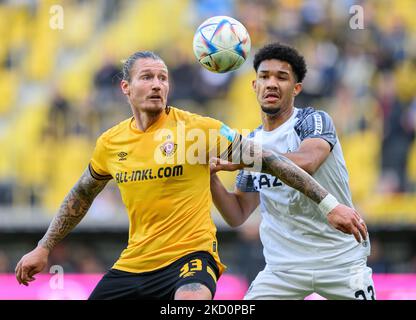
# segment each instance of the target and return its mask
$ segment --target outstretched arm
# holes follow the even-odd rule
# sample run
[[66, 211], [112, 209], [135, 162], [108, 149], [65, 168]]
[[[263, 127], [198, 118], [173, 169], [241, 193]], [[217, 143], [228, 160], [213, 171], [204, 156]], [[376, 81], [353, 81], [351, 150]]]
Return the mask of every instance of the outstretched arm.
[[230, 171], [246, 168], [253, 171], [267, 173], [277, 177], [283, 182], [289, 186], [299, 191], [318, 204], [329, 194], [316, 180], [305, 171], [290, 160], [284, 155], [264, 148], [259, 144], [249, 139], [244, 138], [237, 133], [233, 142], [232, 154], [227, 153], [227, 157], [233, 164], [223, 160], [224, 156], [220, 159], [215, 158], [210, 160], [211, 171], [227, 170]]
[[234, 162], [232, 165], [224, 164], [223, 160], [215, 159], [216, 171], [221, 170], [235, 170], [244, 167], [252, 168], [255, 171], [259, 171], [273, 175], [277, 177], [286, 184], [302, 193], [316, 203], [317, 203], [322, 213], [326, 215], [329, 223], [335, 228], [345, 233], [354, 235], [355, 239], [361, 243], [361, 237], [366, 240], [367, 234], [367, 229], [365, 224], [358, 213], [353, 209], [341, 204], [310, 175], [283, 155], [269, 150], [263, 149], [252, 141], [244, 138], [239, 135], [234, 138], [233, 156], [228, 158]]
[[18, 263], [15, 270], [17, 279], [20, 284], [28, 285], [28, 282], [35, 280], [34, 275], [40, 272], [45, 268], [50, 251], [80, 222], [87, 212], [95, 198], [105, 186], [109, 180], [98, 180], [92, 177], [88, 167], [74, 186], [65, 198], [58, 212], [51, 222], [49, 227], [43, 238], [39, 242], [36, 248], [24, 256]]
[[341, 204], [312, 177], [303, 170], [297, 166], [284, 156], [263, 149], [262, 155], [263, 163], [263, 167], [262, 171], [277, 176], [283, 182], [301, 192], [318, 204], [321, 211], [327, 215], [328, 222], [337, 229], [345, 233], [354, 235], [355, 239], [361, 243], [361, 236], [365, 241], [367, 237], [367, 228], [364, 221], [357, 212], [353, 209]]
[[277, 176], [281, 181], [304, 194], [313, 201], [318, 204], [329, 194], [316, 180], [305, 171], [296, 165], [286, 157], [280, 154], [272, 152], [267, 150], [263, 150], [262, 155], [262, 172]]

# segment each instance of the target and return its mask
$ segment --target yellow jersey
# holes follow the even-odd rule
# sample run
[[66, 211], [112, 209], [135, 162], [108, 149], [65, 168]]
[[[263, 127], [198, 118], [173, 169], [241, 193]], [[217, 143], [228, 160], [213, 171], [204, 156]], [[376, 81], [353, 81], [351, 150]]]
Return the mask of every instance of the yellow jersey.
[[169, 106], [159, 119], [144, 132], [136, 128], [134, 116], [107, 130], [99, 137], [89, 166], [91, 174], [97, 179], [115, 179], [128, 212], [129, 220], [129, 238], [127, 247], [112, 268], [134, 273], [153, 271], [168, 265], [183, 256], [196, 251], [205, 251], [210, 253], [216, 261], [221, 274], [226, 267], [220, 261], [216, 236], [216, 227], [211, 217], [210, 209], [212, 204], [210, 185], [209, 157], [229, 153], [236, 134], [220, 121], [198, 115]]

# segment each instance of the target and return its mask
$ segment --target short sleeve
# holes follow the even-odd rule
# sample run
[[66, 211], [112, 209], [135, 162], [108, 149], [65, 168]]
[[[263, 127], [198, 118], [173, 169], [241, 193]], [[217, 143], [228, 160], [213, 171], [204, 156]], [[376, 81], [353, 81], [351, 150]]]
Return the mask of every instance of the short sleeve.
[[298, 120], [295, 126], [295, 130], [297, 133], [301, 141], [302, 141], [308, 138], [322, 138], [330, 144], [331, 152], [337, 141], [336, 131], [333, 122], [331, 118], [326, 112], [322, 111], [317, 111], [312, 108], [307, 108], [299, 111]]
[[231, 162], [235, 162], [240, 163], [240, 158], [242, 153], [241, 150], [241, 146], [242, 138], [241, 134], [225, 125], [224, 123], [221, 123], [221, 127], [219, 129], [219, 135], [217, 141], [217, 157], [227, 160]]
[[255, 187], [254, 184], [254, 180], [252, 175], [248, 172], [244, 170], [240, 170], [236, 178], [236, 186], [240, 191], [245, 192], [258, 192]]
[[89, 170], [91, 174], [95, 179], [100, 180], [109, 180], [113, 178], [107, 168], [107, 164], [106, 163], [108, 158], [105, 145], [105, 141], [102, 135], [97, 140], [95, 148], [91, 159], [89, 165]]
[[206, 117], [201, 117], [198, 124], [198, 127], [204, 130], [207, 138], [206, 143], [207, 143], [206, 148], [207, 154], [209, 158], [213, 157], [217, 157], [228, 160], [232, 161], [233, 149], [240, 148], [241, 136], [238, 132], [230, 128], [222, 122], [218, 120], [212, 118]]

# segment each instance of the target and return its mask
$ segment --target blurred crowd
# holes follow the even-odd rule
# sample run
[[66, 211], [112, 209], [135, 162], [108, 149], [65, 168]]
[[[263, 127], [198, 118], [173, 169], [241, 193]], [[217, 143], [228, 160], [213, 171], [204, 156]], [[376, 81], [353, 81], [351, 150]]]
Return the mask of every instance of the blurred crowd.
[[[114, 124], [130, 116], [130, 109], [119, 88], [122, 61], [135, 51], [149, 49], [158, 52], [169, 66], [172, 86], [169, 103], [188, 110], [216, 117], [236, 128], [253, 129], [261, 122], [249, 81], [255, 76], [251, 66], [253, 54], [257, 48], [270, 41], [281, 41], [296, 46], [305, 56], [308, 66], [303, 92], [296, 100], [297, 107], [313, 106], [328, 111], [333, 118], [343, 146], [351, 178], [351, 186], [357, 206], [377, 217], [386, 213], [385, 195], [393, 195], [391, 210], [403, 212], [410, 220], [414, 217], [403, 205], [399, 194], [415, 192], [416, 168], [415, 128], [416, 124], [416, 82], [410, 80], [416, 68], [416, 24], [411, 14], [416, 9], [414, 1], [338, 1], [316, 0], [278, 1], [215, 0], [139, 1], [108, 0], [104, 1], [1, 1], [0, 6], [1, 21], [0, 92], [5, 93], [0, 102], [0, 144], [5, 155], [0, 162], [0, 205], [39, 206], [53, 212], [67, 191], [85, 167], [98, 136]], [[192, 33], [202, 21], [211, 16], [220, 14], [232, 16], [242, 21], [249, 31], [252, 42], [252, 54], [240, 71], [224, 74], [214, 74], [201, 67], [192, 54]], [[64, 13], [63, 29], [55, 29], [50, 25], [53, 13], [50, 8], [59, 3]], [[154, 11], [164, 24], [155, 26]], [[360, 15], [364, 20], [355, 25]], [[226, 179], [230, 187], [233, 179]]]
[[[261, 121], [251, 83], [255, 75], [252, 66], [253, 52], [269, 41], [280, 41], [293, 45], [305, 56], [308, 67], [303, 92], [296, 100], [296, 107], [312, 106], [327, 111], [332, 117], [342, 144], [349, 171], [353, 199], [370, 224], [416, 223], [416, 81], [411, 80], [416, 70], [416, 2], [412, 0], [387, 1], [317, 0], [174, 0], [131, 1], [115, 0], [10, 1], [4, 0], [0, 2], [0, 143], [2, 153], [0, 160], [0, 208], [18, 208], [39, 207], [50, 217], [55, 212], [66, 193], [86, 167], [97, 137], [109, 127], [130, 116], [130, 109], [119, 88], [122, 61], [136, 50], [153, 50], [166, 61], [170, 71], [171, 83], [170, 104], [191, 111], [217, 118], [238, 129], [254, 129]], [[192, 52], [193, 33], [202, 21], [214, 15], [229, 15], [241, 21], [249, 31], [252, 42], [252, 52], [246, 63], [238, 71], [225, 74], [214, 74], [199, 66]], [[97, 199], [96, 216], [100, 216], [100, 209], [122, 206], [114, 184]], [[64, 23], [62, 29], [50, 23], [60, 12], [50, 8], [57, 5], [63, 9]], [[224, 174], [224, 179], [231, 188], [234, 175]], [[111, 213], [103, 213], [103, 217], [111, 218]], [[362, 16], [362, 23], [354, 24]]]

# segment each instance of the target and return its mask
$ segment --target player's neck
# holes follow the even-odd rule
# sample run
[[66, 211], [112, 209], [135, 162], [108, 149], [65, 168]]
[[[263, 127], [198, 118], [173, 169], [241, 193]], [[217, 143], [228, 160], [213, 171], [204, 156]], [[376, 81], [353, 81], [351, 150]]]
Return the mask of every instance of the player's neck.
[[294, 107], [292, 106], [276, 113], [277, 114], [268, 114], [264, 112], [262, 112], [262, 116], [263, 130], [266, 131], [271, 131], [277, 128], [286, 122], [292, 115], [294, 111]]
[[141, 111], [133, 110], [133, 114], [135, 119], [135, 127], [140, 130], [144, 132], [155, 123], [160, 119], [164, 111], [163, 109], [159, 112], [145, 112]]

